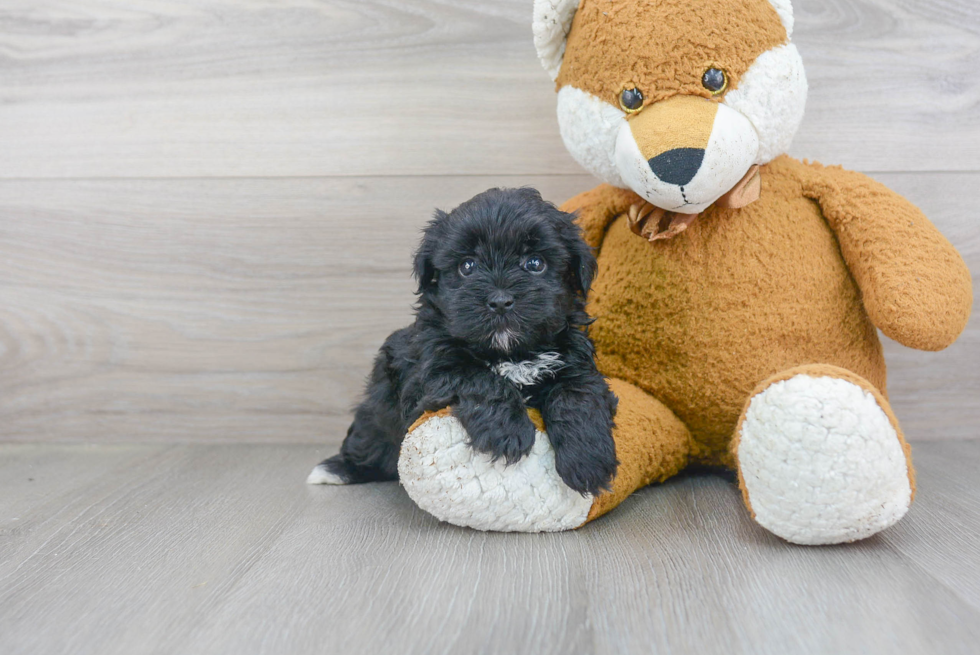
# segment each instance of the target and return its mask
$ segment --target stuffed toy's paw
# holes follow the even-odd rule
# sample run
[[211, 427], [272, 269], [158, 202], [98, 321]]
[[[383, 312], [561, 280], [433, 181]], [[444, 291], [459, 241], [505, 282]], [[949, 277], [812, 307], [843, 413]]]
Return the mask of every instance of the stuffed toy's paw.
[[494, 462], [488, 455], [476, 451], [470, 446], [468, 435], [458, 420], [446, 410], [425, 416], [409, 431], [402, 444], [398, 467], [399, 479], [409, 495], [418, 506], [441, 520], [455, 525], [488, 531], [513, 532], [553, 532], [578, 528], [586, 522], [593, 504], [592, 495], [581, 495], [565, 485], [556, 471], [554, 451], [546, 434], [539, 414], [533, 409], [529, 413], [536, 427], [535, 444], [527, 456], [509, 466], [501, 459]]
[[743, 496], [756, 521], [766, 529], [794, 544], [810, 545], [844, 543], [866, 538], [898, 522], [908, 511], [916, 488], [908, 446], [884, 397], [866, 381], [842, 369], [829, 366], [810, 366], [794, 369], [771, 378], [751, 400], [740, 423], [735, 449]]

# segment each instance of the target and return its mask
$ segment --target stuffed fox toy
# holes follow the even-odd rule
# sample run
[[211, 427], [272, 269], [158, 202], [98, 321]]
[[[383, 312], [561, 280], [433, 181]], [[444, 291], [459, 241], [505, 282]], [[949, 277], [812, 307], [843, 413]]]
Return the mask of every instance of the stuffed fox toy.
[[790, 159], [785, 153], [803, 118], [807, 87], [802, 61], [791, 39], [794, 18], [790, 0], [535, 0], [533, 34], [540, 59], [556, 83], [560, 132], [572, 157], [606, 183], [569, 201], [562, 209], [574, 212], [600, 263], [589, 306], [599, 366], [619, 400], [614, 436], [620, 465], [611, 490], [596, 497], [574, 494], [557, 476], [543, 424], [532, 454], [512, 467], [470, 451], [465, 433], [448, 411], [423, 417], [405, 438], [399, 476], [414, 501], [443, 520], [482, 529], [535, 531], [577, 528], [614, 508], [637, 488], [668, 479], [694, 463], [735, 469], [746, 507], [760, 526], [793, 543], [824, 544], [861, 540], [892, 525], [906, 514], [916, 491], [909, 447], [888, 401], [884, 360], [876, 329], [908, 347], [933, 351], [948, 347], [964, 329], [972, 307], [971, 276], [959, 254], [917, 208], [865, 175]]

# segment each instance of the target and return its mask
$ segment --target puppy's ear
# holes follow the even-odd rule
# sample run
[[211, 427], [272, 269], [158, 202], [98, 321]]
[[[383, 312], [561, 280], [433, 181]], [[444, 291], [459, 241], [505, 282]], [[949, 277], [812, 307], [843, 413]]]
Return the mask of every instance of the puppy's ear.
[[418, 284], [417, 294], [421, 295], [434, 289], [437, 284], [437, 271], [433, 262], [439, 240], [438, 235], [442, 230], [442, 226], [449, 217], [446, 213], [440, 210], [436, 210], [434, 217], [423, 231], [423, 238], [415, 255], [414, 266], [414, 275]]
[[573, 287], [582, 294], [582, 298], [587, 298], [598, 267], [597, 261], [592, 248], [584, 241], [581, 228], [574, 222], [575, 216], [556, 209], [556, 213], [560, 215], [559, 219], [559, 234], [570, 257], [568, 271]]

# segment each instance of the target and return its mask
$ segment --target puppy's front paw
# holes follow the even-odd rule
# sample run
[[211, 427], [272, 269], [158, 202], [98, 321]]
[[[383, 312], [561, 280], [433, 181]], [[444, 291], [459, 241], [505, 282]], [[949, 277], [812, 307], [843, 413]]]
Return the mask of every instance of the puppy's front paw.
[[603, 490], [609, 491], [618, 467], [615, 449], [615, 443], [611, 434], [611, 421], [604, 418], [585, 421], [552, 419], [548, 426], [548, 433], [555, 451], [557, 472], [567, 486], [583, 494], [599, 495]]
[[610, 491], [612, 481], [617, 471], [618, 465], [614, 452], [597, 454], [573, 448], [556, 449], [556, 469], [563, 482], [572, 489], [582, 494], [598, 495], [603, 491]]
[[476, 450], [490, 455], [493, 460], [503, 458], [509, 464], [514, 464], [527, 455], [534, 445], [536, 429], [523, 405], [511, 407], [509, 403], [498, 405], [463, 401], [453, 410], [470, 436], [470, 444]]
[[557, 472], [565, 484], [579, 493], [597, 496], [603, 491], [610, 491], [619, 464], [616, 457], [616, 446], [612, 433], [618, 400], [609, 389], [605, 381], [597, 376], [583, 389], [559, 389], [548, 397], [542, 412], [550, 440], [555, 451]]

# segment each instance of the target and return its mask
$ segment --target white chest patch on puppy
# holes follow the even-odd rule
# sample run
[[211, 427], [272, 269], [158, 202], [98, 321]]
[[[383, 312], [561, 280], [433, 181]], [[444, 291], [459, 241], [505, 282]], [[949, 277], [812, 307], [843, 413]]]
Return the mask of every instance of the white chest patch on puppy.
[[491, 367], [497, 374], [508, 379], [520, 387], [533, 386], [546, 377], [551, 377], [559, 370], [565, 366], [558, 352], [545, 352], [532, 359], [519, 362], [501, 362]]

